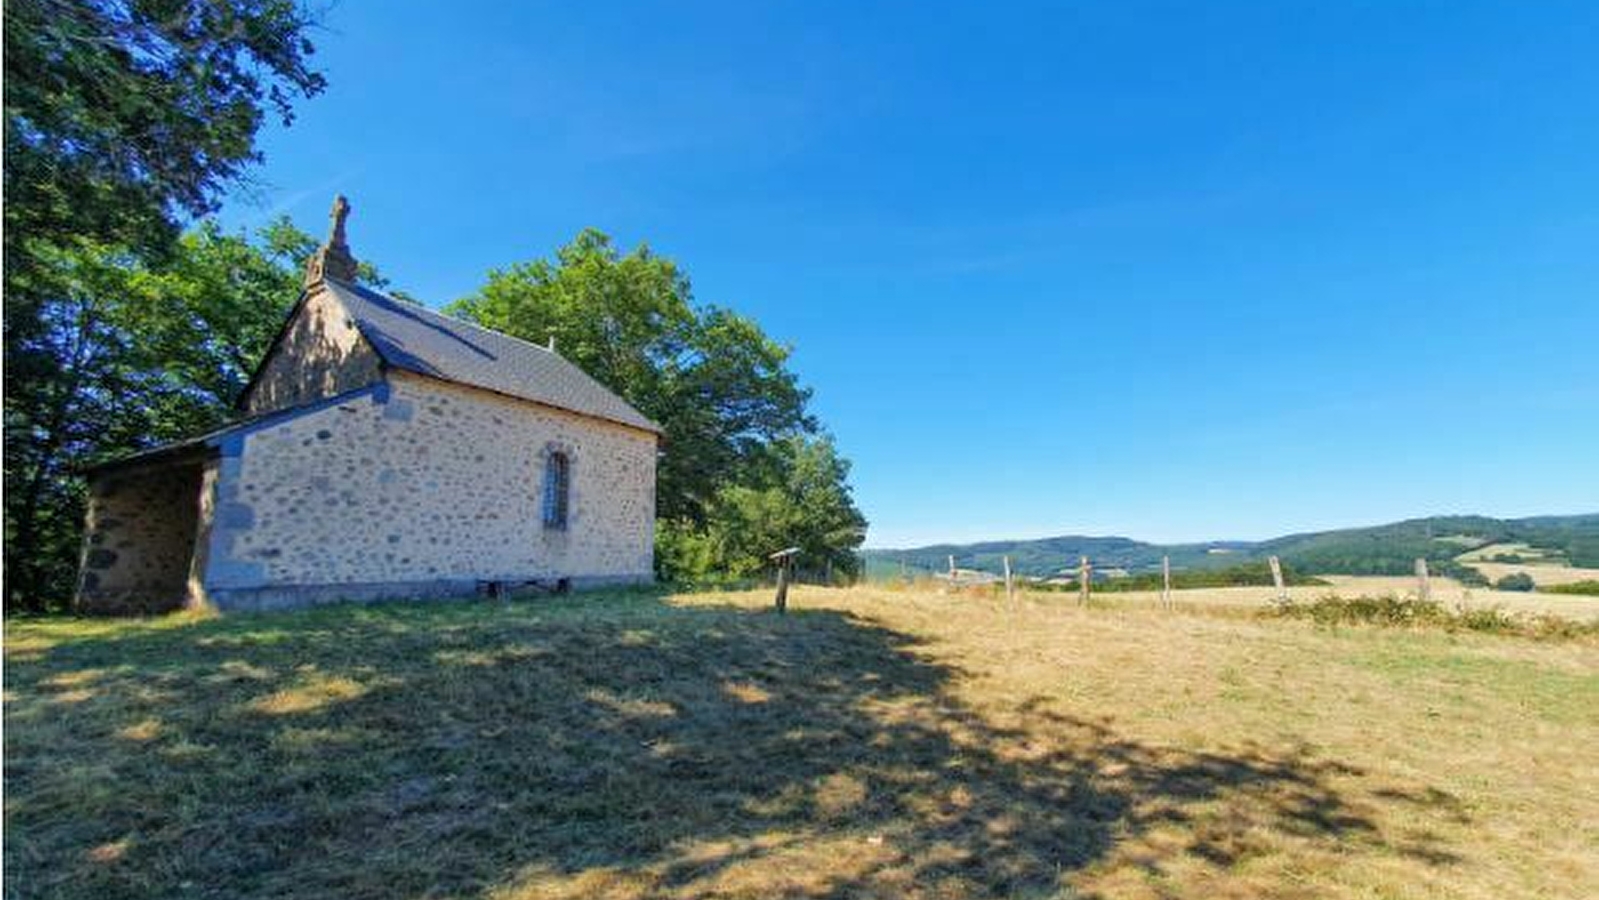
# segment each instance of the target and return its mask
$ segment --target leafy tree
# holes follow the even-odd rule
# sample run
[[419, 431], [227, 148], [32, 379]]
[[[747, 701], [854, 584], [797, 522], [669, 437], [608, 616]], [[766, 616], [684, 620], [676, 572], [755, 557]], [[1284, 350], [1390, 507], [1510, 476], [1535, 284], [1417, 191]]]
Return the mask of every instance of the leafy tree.
[[450, 311], [485, 326], [538, 343], [554, 338], [560, 353], [630, 401], [635, 407], [662, 425], [669, 448], [658, 475], [660, 516], [703, 523], [719, 487], [728, 481], [745, 482], [771, 470], [770, 444], [789, 435], [815, 431], [816, 424], [805, 408], [809, 394], [786, 367], [789, 352], [748, 319], [724, 309], [694, 303], [687, 274], [643, 246], [623, 255], [604, 234], [589, 228], [557, 252], [555, 260], [539, 260], [492, 272], [479, 292], [454, 304]]
[[1469, 565], [1450, 560], [1436, 566], [1434, 570], [1438, 575], [1454, 579], [1469, 587], [1488, 587], [1490, 582], [1479, 570]]
[[5, 421], [6, 465], [6, 578], [8, 608], [36, 608], [69, 595], [75, 570], [82, 512], [82, 488], [76, 472], [87, 463], [204, 431], [222, 423], [299, 293], [305, 255], [316, 241], [282, 220], [263, 230], [260, 243], [226, 233], [208, 221], [181, 239], [159, 268], [150, 268], [129, 251], [91, 245], [43, 255], [54, 290], [41, 331], [25, 345], [28, 352], [57, 361], [58, 369], [32, 393], [7, 398]]
[[[155, 268], [178, 251], [179, 217], [205, 215], [258, 155], [254, 137], [267, 114], [290, 121], [293, 99], [322, 91], [324, 78], [309, 67], [311, 13], [291, 0], [9, 0], [4, 6], [4, 274], [6, 606], [37, 605], [65, 591], [76, 554], [78, 490], [68, 473], [93, 449], [131, 446], [136, 421], [193, 418], [206, 402], [185, 392], [220, 389], [220, 384], [185, 383], [190, 371], [161, 378], [143, 360], [151, 354], [107, 305], [111, 297], [139, 297], [130, 272]], [[109, 396], [138, 409], [128, 417], [104, 407]]]
[[1504, 591], [1527, 592], [1533, 591], [1536, 586], [1534, 580], [1527, 572], [1514, 572], [1506, 575], [1498, 579], [1494, 584], [1496, 590]]
[[28, 349], [59, 365], [51, 378], [37, 382], [35, 391], [20, 396], [8, 391], [5, 408], [5, 580], [7, 609], [42, 607], [47, 600], [63, 598], [72, 583], [82, 509], [82, 487], [71, 475], [74, 467], [100, 442], [115, 442], [127, 429], [118, 427], [119, 399], [136, 391], [136, 374], [120, 361], [135, 350], [131, 338], [109, 322], [101, 298], [120, 294], [126, 288], [126, 270], [113, 252], [97, 249], [77, 254], [41, 254], [40, 264], [48, 265], [59, 296], [42, 309], [43, 317]]
[[815, 438], [819, 425], [806, 408], [810, 394], [787, 367], [789, 350], [771, 339], [752, 321], [729, 310], [695, 303], [688, 277], [675, 264], [642, 246], [623, 254], [605, 234], [589, 228], [560, 250], [553, 260], [538, 260], [491, 272], [484, 287], [452, 306], [451, 312], [497, 330], [540, 343], [554, 339], [560, 352], [663, 426], [667, 451], [658, 472], [659, 558], [663, 574], [696, 576], [717, 570], [736, 575], [756, 570], [772, 550], [798, 542], [816, 566], [832, 558], [836, 569], [851, 573], [865, 524], [848, 496], [847, 467], [828, 440]]
[[867, 521], [855, 505], [847, 483], [849, 463], [838, 455], [831, 439], [794, 436], [778, 443], [773, 450], [779, 462], [773, 483], [761, 485], [725, 484], [718, 492], [703, 530], [670, 529], [660, 553], [664, 570], [675, 576], [697, 578], [713, 572], [739, 578], [759, 575], [769, 567], [768, 553], [789, 546], [800, 547], [799, 566], [815, 573], [829, 567], [835, 574], [850, 577], [859, 574], [860, 558], [854, 551], [863, 542]]
[[268, 110], [289, 123], [294, 96], [312, 96], [324, 89], [325, 79], [307, 65], [314, 48], [305, 35], [313, 20], [307, 8], [289, 0], [9, 0], [5, 5], [5, 215], [8, 280], [14, 263], [30, 260], [34, 250], [86, 240], [144, 251], [158, 249], [175, 237], [175, 215], [201, 215], [214, 209], [222, 190], [259, 157], [254, 138]]

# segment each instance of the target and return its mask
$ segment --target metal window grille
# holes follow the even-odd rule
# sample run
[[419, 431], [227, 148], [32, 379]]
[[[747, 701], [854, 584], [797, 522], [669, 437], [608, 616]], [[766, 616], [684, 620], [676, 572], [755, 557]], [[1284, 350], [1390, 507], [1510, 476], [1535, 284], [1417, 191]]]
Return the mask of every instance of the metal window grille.
[[551, 452], [547, 454], [544, 478], [543, 503], [543, 520], [545, 527], [563, 529], [568, 525], [570, 465], [567, 455], [561, 452]]

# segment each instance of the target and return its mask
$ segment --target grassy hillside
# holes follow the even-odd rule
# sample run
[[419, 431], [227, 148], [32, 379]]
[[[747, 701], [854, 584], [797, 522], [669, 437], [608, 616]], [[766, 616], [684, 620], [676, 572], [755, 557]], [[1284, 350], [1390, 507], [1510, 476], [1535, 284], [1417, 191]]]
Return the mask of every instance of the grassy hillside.
[[1432, 517], [1373, 527], [1288, 536], [1255, 545], [1254, 553], [1275, 553], [1309, 571], [1348, 574], [1396, 575], [1409, 573], [1417, 556], [1444, 566], [1466, 551], [1496, 543], [1515, 542], [1550, 551], [1573, 565], [1586, 566], [1589, 560], [1599, 561], [1599, 515], [1503, 520], [1481, 517]]
[[1431, 517], [1371, 527], [1291, 535], [1260, 542], [1217, 542], [1198, 544], [1156, 545], [1119, 537], [1102, 538], [1071, 536], [1021, 541], [999, 541], [961, 545], [941, 545], [905, 550], [867, 550], [874, 572], [893, 572], [901, 561], [916, 570], [943, 571], [952, 553], [959, 567], [999, 572], [1003, 555], [1009, 555], [1017, 573], [1044, 578], [1075, 566], [1080, 557], [1087, 554], [1101, 570], [1116, 566], [1135, 573], [1157, 570], [1163, 555], [1170, 555], [1173, 567], [1180, 570], [1225, 568], [1246, 561], [1260, 561], [1273, 554], [1301, 572], [1320, 574], [1401, 575], [1412, 572], [1415, 558], [1426, 558], [1437, 573], [1472, 578], [1453, 560], [1463, 552], [1496, 543], [1517, 542], [1541, 549], [1570, 565], [1599, 568], [1599, 514], [1505, 520], [1476, 516]]
[[769, 592], [718, 596], [592, 595], [535, 603], [353, 607], [208, 620], [7, 622], [5, 863], [8, 898], [265, 897], [703, 898], [830, 897], [1576, 897], [1599, 895], [1599, 794], [1573, 789], [1599, 768], [1599, 649], [1588, 643], [1369, 628], [1326, 629], [1240, 614], [1174, 614], [1026, 600], [1013, 612], [968, 596], [797, 588], [787, 618], [768, 613]]

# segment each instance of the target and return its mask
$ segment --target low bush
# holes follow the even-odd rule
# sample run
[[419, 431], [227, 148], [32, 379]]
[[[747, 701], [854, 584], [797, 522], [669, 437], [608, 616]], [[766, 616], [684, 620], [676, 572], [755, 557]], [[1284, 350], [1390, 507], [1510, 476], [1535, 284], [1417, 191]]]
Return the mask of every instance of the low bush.
[[1282, 617], [1308, 619], [1326, 625], [1367, 623], [1398, 626], [1442, 622], [1449, 614], [1442, 604], [1432, 601], [1423, 601], [1389, 595], [1377, 597], [1366, 596], [1343, 598], [1336, 595], [1327, 595], [1309, 603], [1293, 602], [1272, 606], [1271, 614]]
[[1533, 591], [1536, 586], [1531, 576], [1523, 571], [1504, 575], [1494, 583], [1495, 590], [1504, 591], [1527, 592]]
[[1499, 608], [1451, 609], [1441, 603], [1394, 596], [1342, 598], [1336, 595], [1328, 595], [1309, 603], [1295, 602], [1275, 605], [1263, 613], [1266, 617], [1304, 619], [1328, 626], [1362, 624], [1392, 627], [1427, 627], [1543, 638], [1599, 637], [1599, 621], [1577, 621], [1549, 615], [1511, 614]]
[[1577, 582], [1559, 585], [1553, 585], [1540, 588], [1540, 592], [1545, 593], [1592, 596], [1599, 596], [1599, 580], [1585, 580]]
[[1434, 569], [1435, 573], [1441, 576], [1455, 579], [1468, 587], [1490, 587], [1490, 581], [1478, 569], [1452, 560], [1441, 564]]

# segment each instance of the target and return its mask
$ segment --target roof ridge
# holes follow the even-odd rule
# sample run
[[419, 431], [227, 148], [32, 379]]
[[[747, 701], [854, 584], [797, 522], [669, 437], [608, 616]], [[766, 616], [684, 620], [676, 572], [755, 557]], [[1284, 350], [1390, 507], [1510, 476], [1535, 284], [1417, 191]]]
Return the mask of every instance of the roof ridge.
[[328, 279], [343, 287], [370, 294], [374, 294], [389, 302], [411, 306], [426, 312], [439, 319], [452, 324], [463, 324], [482, 332], [520, 343], [532, 348], [566, 359], [557, 352], [547, 347], [508, 333], [489, 328], [471, 320], [453, 317], [433, 308], [422, 302], [408, 303], [378, 289], [359, 284], [332, 279]]
[[[324, 286], [349, 317], [364, 339], [385, 362], [398, 368], [509, 394], [524, 399], [637, 428], [663, 433], [661, 426], [620, 394], [574, 362], [549, 348], [468, 320], [446, 315], [420, 302], [402, 301], [374, 288], [338, 279], [324, 279]], [[382, 315], [409, 318], [422, 327], [435, 330], [490, 358], [495, 358], [486, 348], [500, 342], [500, 354], [537, 350], [556, 367], [547, 377], [574, 380], [587, 391], [608, 397], [610, 402], [594, 407], [574, 397], [564, 401], [552, 398], [531, 381], [519, 389], [488, 384], [457, 369], [454, 374], [417, 369], [405, 360], [391, 357], [391, 343], [381, 331], [377, 340], [369, 330], [374, 324], [368, 319], [380, 310]], [[371, 313], [352, 309], [352, 304], [367, 304]], [[424, 357], [416, 357], [407, 349], [401, 353], [415, 360]], [[473, 343], [480, 338], [491, 342], [483, 346]]]

